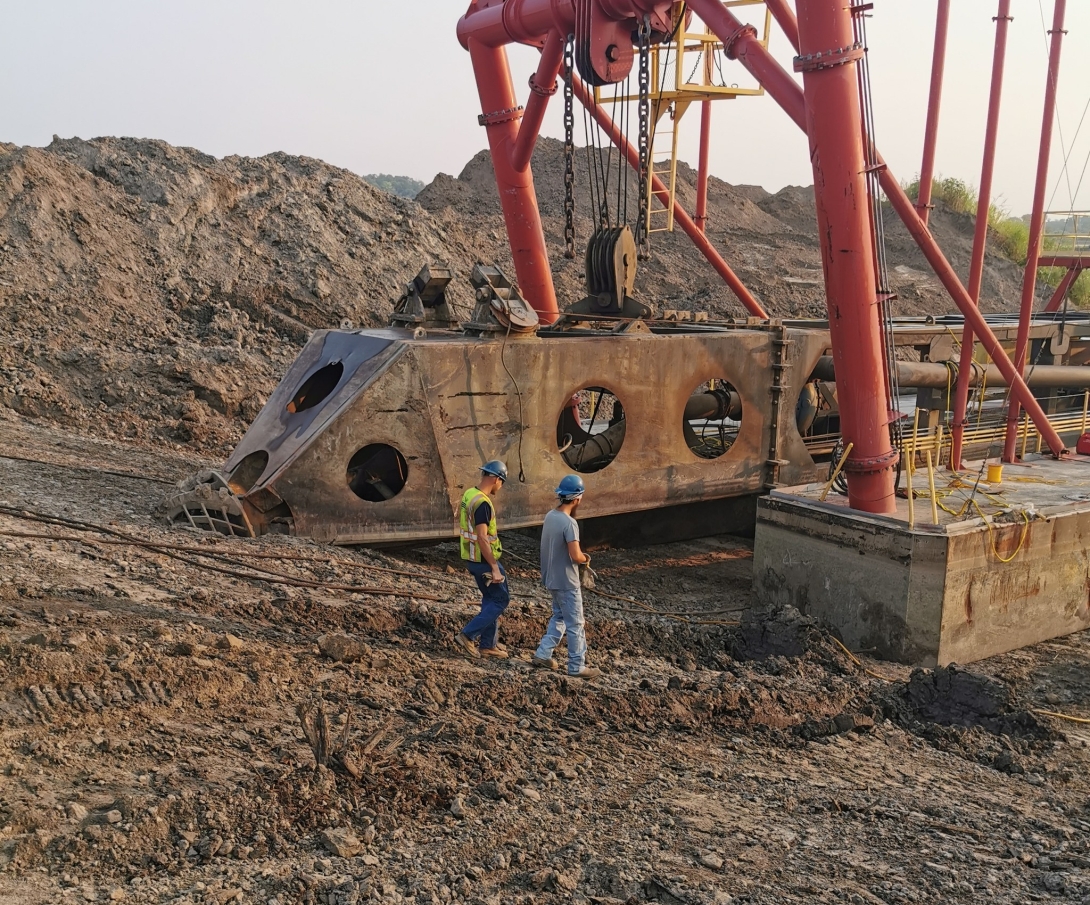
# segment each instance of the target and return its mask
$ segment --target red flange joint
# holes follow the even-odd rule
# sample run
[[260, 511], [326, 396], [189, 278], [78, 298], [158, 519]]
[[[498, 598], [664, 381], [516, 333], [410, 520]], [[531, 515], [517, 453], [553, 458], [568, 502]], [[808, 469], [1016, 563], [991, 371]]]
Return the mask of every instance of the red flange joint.
[[524, 107], [520, 106], [514, 107], [479, 115], [478, 118], [479, 125], [484, 126], [495, 125], [519, 119], [522, 117]]
[[859, 60], [864, 55], [865, 49], [861, 44], [857, 43], [851, 45], [823, 52], [798, 56], [794, 58], [793, 66], [794, 72], [807, 72], [838, 67]]

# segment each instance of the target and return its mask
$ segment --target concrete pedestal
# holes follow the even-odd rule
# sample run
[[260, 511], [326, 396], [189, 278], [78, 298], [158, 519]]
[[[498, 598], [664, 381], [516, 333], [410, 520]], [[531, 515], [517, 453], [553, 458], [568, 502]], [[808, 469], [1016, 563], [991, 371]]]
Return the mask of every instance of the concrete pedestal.
[[896, 517], [873, 516], [848, 510], [842, 497], [819, 502], [817, 486], [779, 489], [759, 501], [754, 552], [754, 589], [759, 605], [789, 604], [836, 627], [850, 649], [872, 650], [885, 659], [925, 666], [966, 663], [1090, 627], [1090, 462], [1038, 461], [1030, 469], [1006, 468], [1027, 481], [996, 488], [996, 497], [1007, 501], [1010, 513], [989, 525], [979, 517], [955, 520], [944, 514], [938, 525], [920, 523], [931, 518], [929, 501], [916, 501], [916, 528], [908, 529], [906, 500]]

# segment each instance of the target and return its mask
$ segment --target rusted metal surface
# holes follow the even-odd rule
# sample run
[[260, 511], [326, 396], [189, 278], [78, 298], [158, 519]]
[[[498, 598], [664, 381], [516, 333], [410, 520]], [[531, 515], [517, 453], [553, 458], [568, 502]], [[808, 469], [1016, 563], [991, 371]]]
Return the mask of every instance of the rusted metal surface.
[[[556, 479], [569, 470], [557, 428], [576, 391], [598, 387], [614, 394], [624, 411], [623, 441], [615, 458], [601, 470], [583, 475], [590, 491], [581, 513], [590, 518], [749, 497], [771, 486], [821, 480], [828, 473], [828, 448], [806, 444], [796, 422], [799, 396], [814, 397], [809, 381], [831, 346], [824, 321], [755, 325], [744, 322], [634, 321], [594, 331], [590, 322], [508, 338], [501, 358], [504, 335], [471, 336], [446, 330], [420, 335], [408, 329], [315, 332], [221, 471], [231, 491], [222, 508], [246, 532], [287, 531], [327, 542], [370, 544], [423, 541], [453, 536], [455, 506], [482, 462], [499, 456], [511, 466], [512, 478], [500, 493], [499, 506], [505, 527], [536, 526], [553, 503]], [[1064, 338], [1065, 361], [1085, 362], [1090, 356], [1090, 337], [1090, 322], [1083, 318], [1066, 323], [1034, 322], [1033, 335], [1057, 349]], [[703, 458], [693, 448], [690, 422], [724, 416], [735, 421], [742, 420], [728, 449], [716, 458]], [[946, 324], [912, 321], [896, 326], [897, 345], [927, 353], [950, 330]], [[222, 488], [200, 498], [198, 488], [174, 501], [174, 513], [185, 524], [184, 503], [216, 502]], [[1013, 342], [1018, 324], [1013, 319], [993, 326], [1002, 341]], [[404, 485], [367, 475], [371, 467], [390, 470]], [[367, 462], [360, 451], [379, 449]], [[520, 449], [525, 482], [519, 482]], [[332, 373], [336, 383], [315, 378]], [[946, 370], [941, 363], [921, 367]]]

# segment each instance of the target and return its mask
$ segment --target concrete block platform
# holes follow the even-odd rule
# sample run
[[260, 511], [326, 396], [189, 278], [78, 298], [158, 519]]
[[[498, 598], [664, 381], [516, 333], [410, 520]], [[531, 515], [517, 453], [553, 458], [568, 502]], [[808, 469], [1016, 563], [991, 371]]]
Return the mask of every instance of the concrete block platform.
[[[759, 605], [791, 605], [836, 627], [850, 649], [872, 650], [885, 659], [922, 666], [962, 664], [1090, 627], [1090, 456], [1064, 460], [1029, 456], [1023, 465], [1005, 465], [1002, 484], [975, 483], [980, 463], [970, 464], [960, 478], [948, 471], [936, 471], [937, 494], [948, 511], [940, 509], [938, 523], [933, 525], [930, 500], [916, 498], [914, 528], [908, 528], [908, 501], [900, 498], [896, 515], [876, 516], [849, 510], [846, 497], [833, 493], [820, 502], [821, 484], [779, 488], [759, 500], [754, 551], [754, 591]], [[918, 471], [913, 481], [917, 491], [926, 488], [927, 473]]]

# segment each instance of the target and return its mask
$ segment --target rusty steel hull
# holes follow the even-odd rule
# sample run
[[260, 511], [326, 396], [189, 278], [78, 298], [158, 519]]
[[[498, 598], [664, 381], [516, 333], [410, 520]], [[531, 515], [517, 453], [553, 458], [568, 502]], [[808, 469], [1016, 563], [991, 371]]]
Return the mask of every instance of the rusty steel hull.
[[[535, 335], [471, 337], [456, 331], [415, 332], [405, 329], [315, 332], [222, 469], [220, 482], [199, 487], [203, 507], [222, 506], [224, 523], [204, 524], [221, 531], [229, 518], [243, 535], [281, 530], [325, 542], [368, 545], [433, 541], [455, 536], [454, 515], [464, 489], [476, 481], [481, 462], [503, 458], [512, 472], [497, 505], [505, 528], [535, 527], [554, 504], [556, 480], [570, 471], [559, 444], [558, 423], [576, 391], [599, 386], [615, 395], [625, 414], [622, 446], [608, 466], [584, 476], [589, 490], [581, 514], [586, 520], [666, 510], [676, 514], [693, 503], [690, 535], [723, 531], [723, 519], [709, 520], [708, 501], [750, 498], [771, 488], [825, 479], [831, 442], [812, 456], [796, 422], [796, 404], [830, 347], [828, 327], [823, 321], [688, 323], [637, 320], [623, 333], [541, 331]], [[695, 409], [692, 394], [710, 380], [728, 382], [743, 413], [731, 446], [718, 458], [701, 458], [687, 441], [686, 426]], [[352, 490], [349, 466], [360, 451], [378, 444], [396, 450], [405, 485], [386, 499], [365, 499]], [[921, 320], [901, 321], [895, 330], [898, 347], [911, 347], [923, 361], [944, 361], [953, 355], [949, 325]], [[1057, 362], [1086, 363], [1090, 324], [1038, 322], [1031, 332]], [[1002, 341], [1013, 341], [1017, 325], [1013, 320], [992, 325]]]
[[[623, 403], [627, 425], [622, 450], [608, 467], [585, 477], [589, 491], [581, 513], [589, 518], [759, 492], [774, 480], [794, 484], [815, 479], [819, 472], [794, 425], [794, 398], [774, 415], [770, 388], [774, 364], [787, 384], [800, 387], [829, 343], [824, 330], [785, 329], [734, 330], [666, 336], [647, 332], [607, 337], [533, 336], [509, 340], [500, 354], [504, 339], [433, 336], [416, 340], [409, 331], [316, 332], [224, 467], [227, 475], [236, 475], [253, 456], [270, 455], [267, 465], [248, 488], [232, 484], [258, 533], [270, 513], [289, 511], [293, 533], [332, 543], [362, 544], [447, 538], [453, 534], [453, 515], [464, 489], [476, 481], [480, 464], [491, 458], [506, 459], [512, 474], [498, 500], [503, 525], [510, 528], [537, 525], [555, 503], [555, 482], [569, 470], [557, 447], [557, 422], [575, 391], [588, 387], [608, 388]], [[682, 415], [692, 391], [709, 379], [730, 381], [741, 398], [744, 416], [734, 445], [718, 459], [700, 459], [683, 437]], [[403, 453], [408, 471], [403, 490], [391, 499], [373, 502], [358, 498], [347, 485], [346, 466], [355, 452], [370, 444], [389, 444]], [[292, 414], [286, 407], [308, 376], [334, 359], [344, 362], [344, 375], [336, 389], [316, 407]]]

